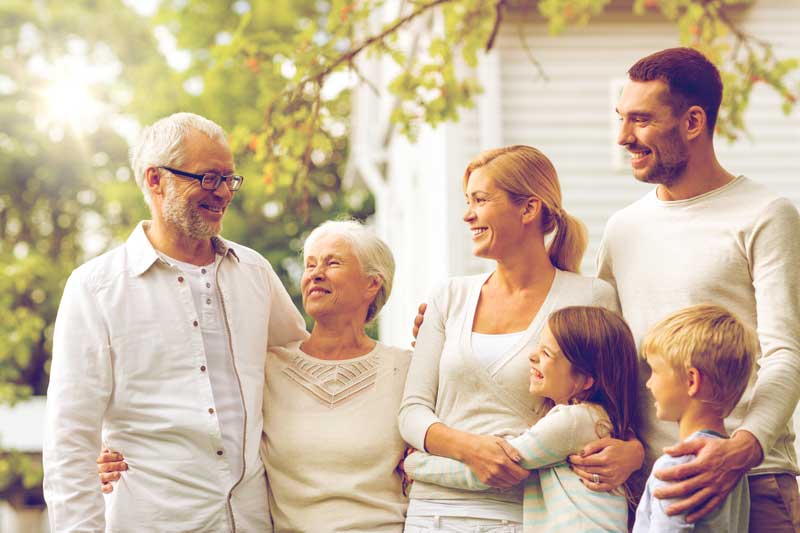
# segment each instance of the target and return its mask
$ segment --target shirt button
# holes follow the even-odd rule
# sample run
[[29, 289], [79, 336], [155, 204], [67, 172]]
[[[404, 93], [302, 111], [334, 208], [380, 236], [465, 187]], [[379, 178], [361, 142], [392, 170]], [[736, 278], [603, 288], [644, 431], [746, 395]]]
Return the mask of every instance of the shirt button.
[[196, 327], [198, 326], [198, 321], [194, 320], [196, 321], [193, 321], [193, 326]]
[[179, 283], [182, 283], [184, 280], [185, 279], [181, 276], [180, 275], [177, 279]]
[[207, 282], [206, 285], [207, 288], [211, 288], [211, 284]]
[[224, 450], [219, 450], [216, 452], [218, 456], [222, 456], [224, 452], [222, 451]]
[[209, 306], [212, 302], [212, 301], [210, 298], [206, 300], [206, 302]]
[[201, 273], [203, 274], [207, 274], [205, 273], [207, 272], [205, 268], [203, 268], [202, 270], [201, 268]]
[[201, 372], [205, 372], [206, 371], [206, 367], [205, 365], [201, 365], [200, 368]]
[[209, 408], [208, 411], [211, 414], [215, 413], [214, 412], [214, 408]]

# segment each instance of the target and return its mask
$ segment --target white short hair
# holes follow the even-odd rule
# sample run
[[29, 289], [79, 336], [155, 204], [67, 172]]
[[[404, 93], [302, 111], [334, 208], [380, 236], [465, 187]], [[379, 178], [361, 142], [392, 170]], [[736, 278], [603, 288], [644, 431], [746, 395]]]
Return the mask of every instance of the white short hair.
[[228, 147], [228, 143], [223, 129], [212, 121], [196, 114], [185, 112], [179, 112], [159, 120], [150, 126], [144, 128], [135, 145], [130, 148], [130, 161], [136, 182], [143, 192], [146, 203], [150, 206], [151, 202], [150, 192], [145, 181], [146, 170], [151, 167], [166, 166], [180, 166], [185, 163], [184, 158], [183, 140], [189, 131], [196, 130], [202, 132], [212, 139]]
[[368, 309], [365, 323], [371, 322], [388, 300], [391, 292], [395, 268], [395, 262], [391, 251], [386, 243], [360, 222], [355, 220], [337, 220], [325, 222], [313, 230], [306, 238], [303, 249], [304, 255], [310, 246], [322, 236], [335, 235], [343, 237], [350, 243], [357, 258], [366, 276], [378, 276], [382, 281], [382, 285]]

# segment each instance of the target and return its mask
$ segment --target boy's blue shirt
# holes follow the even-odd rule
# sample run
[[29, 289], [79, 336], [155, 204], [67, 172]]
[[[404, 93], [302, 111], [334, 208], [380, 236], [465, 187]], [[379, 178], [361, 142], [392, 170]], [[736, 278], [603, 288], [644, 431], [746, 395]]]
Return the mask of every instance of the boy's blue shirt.
[[[743, 477], [724, 501], [711, 513], [694, 524], [687, 523], [685, 519], [687, 513], [671, 516], [666, 515], [667, 507], [680, 500], [674, 499], [656, 499], [652, 493], [658, 488], [668, 486], [673, 483], [659, 480], [653, 475], [655, 471], [687, 463], [696, 458], [694, 454], [675, 457], [664, 454], [655, 462], [637, 510], [633, 533], [660, 533], [688, 531], [701, 532], [712, 532], [747, 533], [749, 526], [749, 513], [750, 501], [747, 477]], [[706, 438], [727, 438], [717, 433], [709, 430], [700, 430], [691, 435], [685, 440], [692, 440], [699, 437]]]

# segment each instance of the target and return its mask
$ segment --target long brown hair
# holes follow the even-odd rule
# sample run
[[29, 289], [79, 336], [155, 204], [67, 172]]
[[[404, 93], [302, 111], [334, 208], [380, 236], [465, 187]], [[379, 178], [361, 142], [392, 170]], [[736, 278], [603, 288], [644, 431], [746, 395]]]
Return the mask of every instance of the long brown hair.
[[[580, 394], [575, 400], [599, 404], [605, 409], [611, 422], [611, 437], [625, 441], [632, 437], [638, 437], [638, 423], [636, 411], [638, 404], [638, 358], [634, 340], [629, 327], [620, 315], [601, 307], [573, 306], [554, 311], [548, 318], [548, 325], [561, 351], [573, 366], [574, 371], [593, 377], [594, 382], [591, 387]], [[643, 481], [641, 470], [632, 474], [622, 486], [629, 508], [629, 529], [642, 489]]]
[[468, 164], [463, 179], [463, 187], [466, 188], [471, 173], [480, 167], [489, 166], [491, 170], [491, 176], [499, 188], [507, 193], [513, 203], [520, 205], [533, 196], [542, 201], [542, 231], [545, 236], [556, 230], [555, 234], [547, 249], [552, 264], [560, 269], [577, 273], [588, 242], [586, 229], [582, 222], [569, 214], [563, 209], [560, 185], [556, 171], [550, 160], [541, 152], [535, 148], [523, 145], [513, 145], [505, 147], [484, 151]]
[[606, 410], [612, 425], [611, 436], [625, 441], [637, 429], [636, 410], [638, 403], [638, 357], [632, 334], [627, 324], [618, 314], [601, 307], [573, 306], [556, 310], [548, 317], [548, 325], [562, 352], [572, 365], [575, 371], [593, 378], [594, 382], [591, 387], [580, 394], [578, 400], [599, 404]]

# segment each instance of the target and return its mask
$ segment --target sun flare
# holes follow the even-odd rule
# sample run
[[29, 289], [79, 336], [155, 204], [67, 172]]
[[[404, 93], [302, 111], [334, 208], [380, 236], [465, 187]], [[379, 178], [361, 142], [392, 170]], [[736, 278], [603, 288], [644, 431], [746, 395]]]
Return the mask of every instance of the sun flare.
[[95, 131], [106, 107], [94, 94], [94, 88], [97, 76], [92, 67], [85, 62], [64, 60], [56, 64], [47, 77], [47, 83], [40, 93], [42, 105], [40, 116], [43, 122], [43, 126], [48, 129], [53, 127], [68, 128], [74, 133], [79, 135]]

